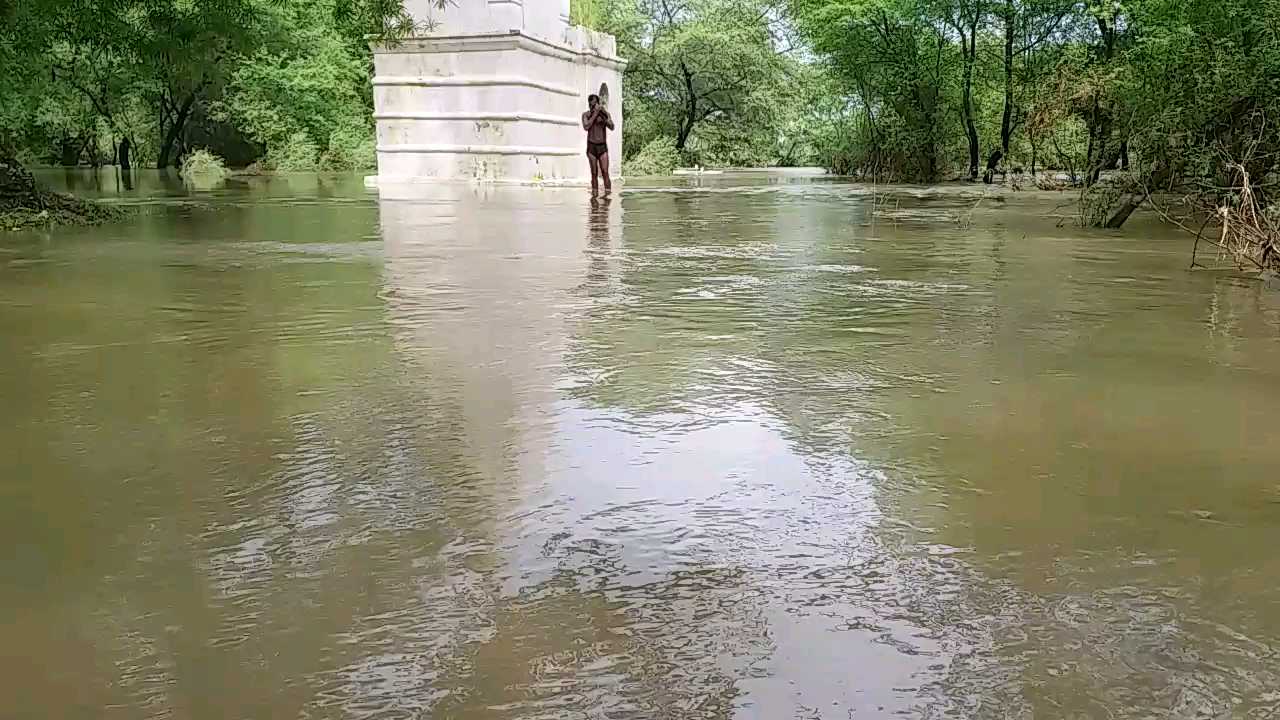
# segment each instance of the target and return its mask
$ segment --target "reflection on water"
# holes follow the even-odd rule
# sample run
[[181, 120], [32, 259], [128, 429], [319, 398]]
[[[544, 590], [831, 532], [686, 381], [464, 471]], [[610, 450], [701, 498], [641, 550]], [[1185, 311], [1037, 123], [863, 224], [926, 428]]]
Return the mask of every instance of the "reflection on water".
[[1025, 195], [983, 205], [966, 231], [953, 220], [974, 202], [961, 191], [906, 191], [892, 214], [874, 214], [867, 189], [838, 183], [731, 178], [676, 187], [633, 187], [614, 199], [591, 201], [577, 191], [521, 188], [416, 188], [401, 200], [364, 194], [357, 178], [265, 178], [197, 194], [141, 174], [120, 196], [157, 207], [127, 226], [10, 237], [0, 247], [0, 395], [8, 420], [0, 441], [11, 470], [0, 489], [0, 546], [8, 581], [0, 592], [0, 689], [7, 717], [622, 718], [1071, 717], [1268, 717], [1280, 707], [1280, 559], [1280, 447], [1273, 424], [1280, 393], [1280, 302], [1244, 280], [1184, 272], [1186, 245], [1153, 225], [1120, 236], [1079, 234], [1044, 219], [1055, 199]]

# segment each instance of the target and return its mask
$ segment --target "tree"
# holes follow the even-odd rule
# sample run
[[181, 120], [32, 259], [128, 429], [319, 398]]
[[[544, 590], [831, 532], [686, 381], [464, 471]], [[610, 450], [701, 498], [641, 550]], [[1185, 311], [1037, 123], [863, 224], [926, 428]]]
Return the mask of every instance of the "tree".
[[[1040, 57], [1046, 54], [1043, 49], [1052, 39], [1061, 35], [1064, 25], [1077, 8], [1077, 0], [1002, 0], [998, 10], [1002, 33], [1003, 108], [1000, 133], [1002, 154], [1006, 159], [1010, 156], [1014, 131], [1025, 118], [1025, 108], [1020, 110], [1018, 92], [1020, 88], [1029, 88], [1032, 94], [1046, 81], [1044, 69], [1048, 66]], [[1020, 78], [1016, 61], [1019, 57], [1022, 61]], [[1033, 145], [1031, 164], [1034, 172], [1035, 150]]]
[[840, 79], [853, 104], [862, 109], [862, 148], [857, 166], [887, 170], [904, 179], [932, 182], [939, 180], [943, 167], [942, 158], [948, 132], [947, 119], [953, 106], [948, 90], [955, 58], [942, 22], [933, 14], [933, 6], [923, 0], [878, 0], [871, 2], [852, 2], [845, 0], [793, 0], [793, 17], [816, 50], [828, 59], [830, 70]]
[[[1177, 188], [1201, 198], [1195, 205], [1218, 207], [1228, 205], [1239, 191], [1240, 174], [1253, 179], [1259, 202], [1264, 208], [1272, 202], [1266, 181], [1280, 166], [1280, 36], [1280, 0], [1144, 0], [1128, 9], [1124, 56], [1109, 80], [1118, 114], [1125, 119], [1123, 138], [1140, 159], [1128, 188], [1108, 214], [1106, 224], [1117, 227], [1154, 191]], [[1104, 157], [1095, 164], [1105, 165], [1110, 158]]]
[[[673, 134], [677, 150], [687, 152], [697, 129], [708, 122], [731, 122], [761, 108], [753, 103], [762, 88], [774, 87], [786, 81], [788, 66], [770, 30], [777, 9], [761, 0], [639, 0], [635, 3], [624, 0], [606, 6], [601, 26], [619, 37], [621, 53], [630, 60], [625, 83], [630, 97], [628, 115], [647, 121], [655, 132]], [[630, 105], [645, 105], [636, 115]]]
[[369, 75], [373, 64], [365, 34], [371, 30], [389, 36], [415, 29], [399, 0], [105, 0], [88, 4], [80, 0], [4, 0], [0, 45], [0, 102], [0, 153], [11, 160], [20, 149], [38, 159], [50, 158], [73, 166], [86, 157], [95, 164], [109, 158], [126, 167], [143, 158], [161, 167], [175, 166], [194, 137], [204, 143], [221, 143], [226, 152], [237, 152], [246, 133], [269, 149], [291, 138], [302, 137], [334, 166], [368, 165], [373, 145]]
[[[140, 101], [152, 108], [159, 137], [157, 165], [167, 168], [181, 153], [186, 125], [199, 108], [218, 89], [239, 55], [263, 43], [263, 20], [268, 17], [267, 0], [105, 0], [88, 4], [71, 0], [28, 0], [8, 6], [3, 42], [12, 53], [8, 67], [19, 71], [16, 76], [9, 74], [8, 93], [18, 93], [35, 83], [53, 83], [75, 90], [92, 108], [94, 113], [125, 139], [126, 149], [136, 144], [132, 118], [125, 119]], [[18, 68], [41, 64], [41, 58], [51, 59], [51, 74], [36, 79]]]
[[368, 168], [375, 163], [370, 85], [371, 59], [367, 46], [353, 46], [335, 20], [333, 2], [293, 2], [280, 7], [281, 23], [290, 30], [287, 38], [244, 58], [231, 74], [221, 100], [215, 104], [215, 116], [234, 124], [266, 148], [268, 163], [279, 169], [314, 169], [319, 162], [333, 169]]
[[987, 17], [987, 0], [950, 0], [943, 9], [945, 21], [958, 35], [962, 60], [962, 113], [968, 148], [968, 176], [971, 181], [977, 181], [980, 165], [980, 142], [975, 120], [974, 93], [974, 73], [978, 58], [978, 36]]
[[156, 106], [160, 139], [157, 166], [163, 168], [175, 164], [184, 147], [184, 132], [197, 107], [220, 91], [237, 59], [263, 43], [266, 11], [253, 0], [148, 0], [141, 9], [130, 14], [124, 23], [132, 33], [121, 50], [130, 58], [142, 95]]

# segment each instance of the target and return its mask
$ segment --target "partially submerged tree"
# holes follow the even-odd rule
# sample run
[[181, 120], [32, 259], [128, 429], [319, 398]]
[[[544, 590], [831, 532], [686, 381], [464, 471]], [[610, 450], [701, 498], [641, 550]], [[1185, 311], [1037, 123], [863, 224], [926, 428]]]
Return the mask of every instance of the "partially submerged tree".
[[[122, 159], [128, 160], [130, 149], [137, 144], [136, 114], [140, 104], [149, 107], [158, 137], [157, 165], [167, 168], [181, 152], [185, 127], [199, 106], [218, 88], [235, 60], [248, 49], [262, 43], [262, 20], [267, 12], [260, 0], [104, 0], [88, 3], [65, 0], [27, 0], [9, 5], [0, 42], [9, 51], [4, 74], [7, 81], [0, 91], [6, 100], [35, 85], [49, 85], [76, 93], [113, 132], [125, 149]], [[48, 71], [37, 76], [30, 72], [33, 67]]]
[[793, 11], [798, 25], [810, 39], [815, 49], [829, 60], [831, 71], [842, 81], [845, 91], [862, 111], [859, 123], [862, 149], [849, 169], [861, 171], [887, 171], [899, 178], [928, 182], [939, 181], [944, 165], [942, 157], [947, 138], [947, 121], [952, 105], [949, 92], [955, 58], [943, 24], [933, 14], [927, 0], [885, 0], [877, 2], [851, 2], [820, 0], [794, 0]]
[[1100, 35], [1107, 71], [1089, 79], [1094, 89], [1086, 97], [1099, 108], [1091, 129], [1090, 184], [1098, 182], [1103, 171], [1114, 167], [1130, 151], [1135, 159], [1131, 172], [1116, 181], [1123, 191], [1111, 194], [1108, 211], [1097, 216], [1098, 223], [1117, 228], [1154, 192], [1194, 196], [1191, 205], [1222, 207], [1241, 189], [1241, 169], [1251, 181], [1257, 202], [1264, 207], [1271, 203], [1270, 182], [1280, 163], [1280, 80], [1280, 0], [1147, 0], [1133, 4], [1124, 16], [1113, 15], [1099, 19], [1100, 27], [1119, 24], [1122, 30]]
[[310, 3], [289, 3], [279, 7], [281, 26], [291, 28], [289, 35], [247, 57], [233, 70], [220, 100], [215, 105], [215, 116], [237, 126], [265, 148], [267, 164], [283, 170], [307, 170], [322, 166], [329, 169], [367, 169], [375, 163], [370, 80], [371, 66], [367, 46], [361, 51], [345, 36], [349, 30], [335, 21], [334, 4], [326, 0]]
[[764, 129], [771, 124], [764, 116], [772, 109], [765, 100], [795, 77], [792, 63], [785, 55], [775, 28], [779, 9], [763, 0], [622, 0], [605, 5], [600, 26], [619, 37], [620, 53], [629, 59], [626, 80], [629, 125], [635, 123], [633, 130], [648, 130], [648, 137], [628, 137], [632, 147], [638, 148], [657, 134], [672, 134], [677, 150], [688, 154], [699, 127], [717, 123], [722, 134], [733, 126]]

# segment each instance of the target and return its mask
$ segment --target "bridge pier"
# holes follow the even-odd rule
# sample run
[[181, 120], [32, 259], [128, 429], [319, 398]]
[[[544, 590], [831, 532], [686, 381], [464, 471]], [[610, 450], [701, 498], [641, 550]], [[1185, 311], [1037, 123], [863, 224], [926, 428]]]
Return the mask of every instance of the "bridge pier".
[[580, 184], [590, 179], [580, 118], [587, 105], [587, 96], [607, 87], [609, 108], [617, 128], [609, 137], [611, 172], [620, 176], [622, 153], [621, 82], [625, 61], [617, 57], [614, 37], [569, 24], [567, 0], [459, 0], [440, 10], [427, 0], [410, 0], [407, 7], [424, 29], [416, 37], [374, 46], [375, 74], [373, 86], [377, 133], [378, 185], [440, 181]]

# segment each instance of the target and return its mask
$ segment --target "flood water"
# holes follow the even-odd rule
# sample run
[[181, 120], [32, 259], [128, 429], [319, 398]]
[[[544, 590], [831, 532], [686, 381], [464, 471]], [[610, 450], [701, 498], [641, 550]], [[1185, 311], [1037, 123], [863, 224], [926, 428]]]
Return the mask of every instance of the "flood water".
[[590, 202], [580, 189], [421, 187], [417, 199], [380, 199], [354, 178], [255, 180], [200, 194], [150, 179], [118, 194], [110, 183], [77, 187], [145, 208], [124, 225], [0, 236], [0, 457], [0, 718], [743, 718], [1280, 718], [1280, 297], [1229, 273], [1187, 272], [1189, 241], [1142, 218], [1123, 234], [1083, 233], [1052, 218], [1071, 197], [1018, 195], [974, 205], [974, 191], [902, 189], [878, 203], [866, 186], [810, 180], [728, 176], [671, 187], [633, 185], [609, 202]]

